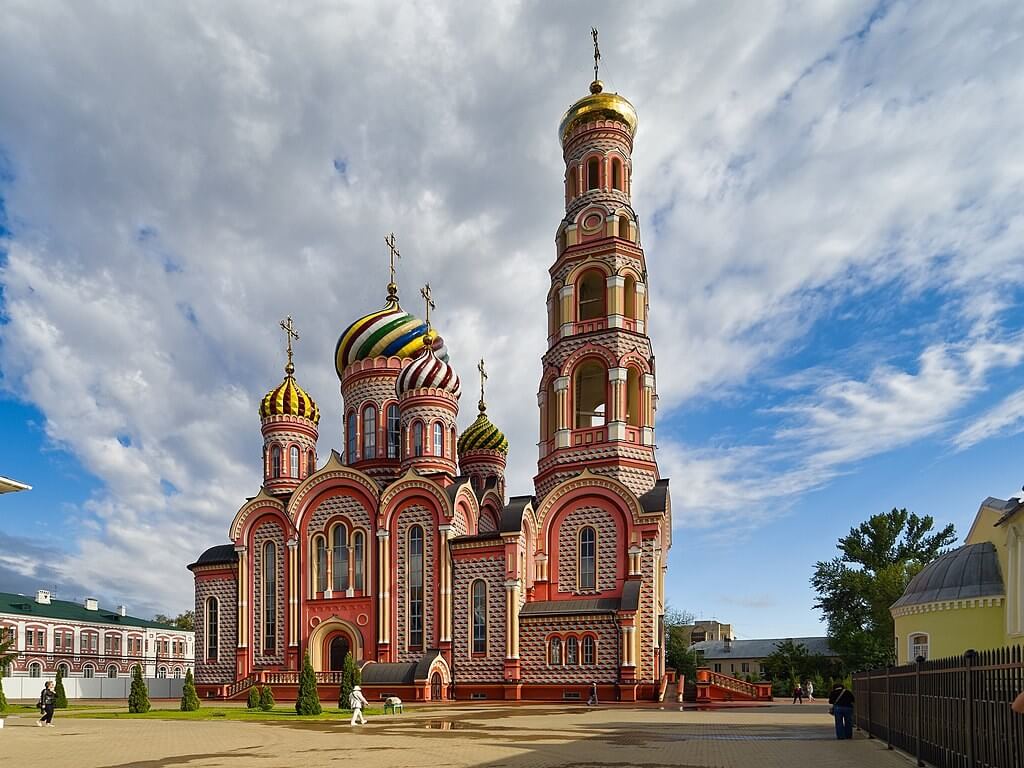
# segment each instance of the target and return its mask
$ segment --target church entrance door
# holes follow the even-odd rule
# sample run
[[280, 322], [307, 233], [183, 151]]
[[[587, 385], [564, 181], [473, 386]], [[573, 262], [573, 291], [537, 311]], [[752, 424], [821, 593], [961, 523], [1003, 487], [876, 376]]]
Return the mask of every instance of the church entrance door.
[[350, 650], [348, 638], [343, 635], [338, 635], [331, 640], [329, 651], [329, 667], [330, 671], [342, 671], [345, 657]]
[[431, 700], [438, 701], [442, 700], [442, 680], [441, 675], [436, 671], [431, 678]]

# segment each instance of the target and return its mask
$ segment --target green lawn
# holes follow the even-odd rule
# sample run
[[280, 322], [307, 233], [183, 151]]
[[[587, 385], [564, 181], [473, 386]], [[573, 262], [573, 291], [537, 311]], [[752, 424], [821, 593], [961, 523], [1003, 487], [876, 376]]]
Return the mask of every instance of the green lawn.
[[[37, 713], [40, 711], [33, 705], [10, 704], [5, 715], [15, 715], [29, 713]], [[103, 705], [88, 705], [70, 704], [67, 708], [54, 710], [59, 714], [65, 712], [88, 710], [101, 709], [108, 708]]]
[[[293, 707], [280, 706], [268, 712], [237, 707], [220, 707], [212, 706], [189, 712], [172, 709], [154, 709], [142, 714], [133, 714], [125, 711], [79, 712], [65, 710], [60, 716], [71, 718], [112, 719], [204, 720], [279, 721], [311, 721], [350, 720], [352, 711], [333, 708], [324, 708], [324, 712], [318, 716], [298, 716]], [[369, 717], [383, 715], [383, 709], [364, 709], [364, 714]]]

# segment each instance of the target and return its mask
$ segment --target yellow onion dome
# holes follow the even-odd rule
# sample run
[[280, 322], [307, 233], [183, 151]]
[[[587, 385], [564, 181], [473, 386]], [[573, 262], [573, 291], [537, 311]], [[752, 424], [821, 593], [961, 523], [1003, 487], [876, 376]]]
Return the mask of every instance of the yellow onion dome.
[[479, 414], [475, 421], [458, 437], [457, 448], [460, 456], [476, 450], [496, 450], [507, 456], [509, 448], [509, 444], [505, 435], [490, 420], [486, 413], [485, 403], [481, 400], [479, 404]]
[[424, 335], [429, 336], [435, 353], [440, 360], [447, 361], [448, 355], [443, 340], [436, 331], [428, 328], [426, 322], [401, 309], [396, 298], [390, 296], [384, 309], [366, 315], [353, 322], [343, 331], [336, 345], [336, 370], [340, 379], [344, 369], [354, 362], [370, 358], [394, 356], [404, 358], [413, 357], [422, 350]]
[[270, 392], [262, 399], [259, 410], [261, 419], [278, 415], [289, 415], [307, 419], [315, 424], [319, 422], [320, 412], [316, 403], [297, 383], [293, 375], [295, 367], [290, 363], [285, 367], [286, 375], [282, 383]]
[[448, 392], [458, 398], [461, 393], [461, 383], [459, 377], [447, 361], [440, 358], [432, 346], [425, 346], [421, 340], [421, 349], [425, 350], [410, 364], [401, 372], [396, 383], [396, 390], [399, 396], [412, 390], [424, 388], [434, 388]]
[[563, 143], [567, 136], [578, 124], [599, 119], [611, 119], [626, 123], [631, 137], [635, 136], [638, 125], [638, 118], [635, 108], [626, 98], [616, 93], [607, 93], [603, 91], [603, 83], [596, 79], [590, 86], [591, 94], [574, 103], [566, 112], [559, 125], [559, 138]]

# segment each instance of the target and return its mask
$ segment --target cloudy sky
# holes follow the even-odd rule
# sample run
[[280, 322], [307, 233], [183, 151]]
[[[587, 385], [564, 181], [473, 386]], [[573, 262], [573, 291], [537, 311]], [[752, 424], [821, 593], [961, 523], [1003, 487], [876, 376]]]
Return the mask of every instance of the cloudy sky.
[[223, 542], [234, 511], [259, 485], [258, 398], [280, 380], [283, 355], [278, 321], [290, 312], [298, 326], [297, 377], [322, 405], [320, 455], [342, 444], [333, 346], [348, 321], [381, 305], [388, 271], [383, 235], [394, 230], [401, 246], [400, 282], [406, 307], [426, 280], [437, 295], [436, 322], [471, 392], [476, 359], [488, 360], [490, 413], [511, 439], [510, 492], [529, 492], [536, 459], [536, 396], [545, 329], [544, 299], [563, 194], [557, 121], [592, 79], [590, 25], [601, 27], [604, 82], [633, 100], [641, 117], [634, 158], [634, 191], [650, 273], [652, 335], [658, 360], [660, 464], [672, 483], [676, 526], [668, 590], [673, 605], [734, 623], [740, 638], [822, 632], [807, 583], [815, 560], [832, 556], [836, 537], [871, 514], [902, 505], [966, 529], [982, 499], [1019, 490], [1024, 422], [1024, 107], [1024, 5], [1015, 2], [421, 3], [48, 2], [7, 0], [0, 27], [0, 473], [33, 484], [33, 492], [0, 497], [0, 591], [56, 587], [62, 597], [96, 596], [140, 614], [181, 611], [191, 604], [191, 576], [183, 567], [207, 546]]

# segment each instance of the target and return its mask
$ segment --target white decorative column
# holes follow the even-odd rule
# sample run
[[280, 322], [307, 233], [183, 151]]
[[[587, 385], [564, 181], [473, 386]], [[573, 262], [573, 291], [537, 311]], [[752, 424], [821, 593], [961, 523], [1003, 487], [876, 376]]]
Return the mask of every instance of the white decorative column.
[[236, 547], [238, 573], [237, 578], [237, 590], [238, 602], [237, 607], [238, 633], [238, 648], [246, 648], [248, 644], [248, 623], [247, 619], [248, 595], [248, 583], [247, 548], [244, 544]]
[[520, 579], [512, 579], [505, 582], [506, 592], [506, 660], [519, 660], [519, 609]]
[[574, 292], [574, 285], [563, 285], [558, 291], [559, 301], [558, 305], [559, 309], [559, 334], [563, 338], [572, 334], [575, 317], [575, 312], [573, 306]]
[[624, 440], [626, 436], [626, 385], [628, 372], [626, 368], [616, 367], [608, 369], [609, 388], [611, 392], [611, 401], [608, 405], [607, 412], [609, 416], [608, 429], [608, 440]]
[[556, 421], [555, 448], [569, 447], [570, 441], [570, 417], [568, 413], [568, 392], [570, 381], [569, 376], [560, 376], [554, 380], [556, 411]]
[[440, 582], [439, 643], [450, 643], [452, 639], [452, 594], [449, 549], [449, 533], [451, 529], [451, 525], [440, 525], [438, 529], [440, 536], [439, 554], [440, 560], [439, 578]]
[[624, 324], [624, 297], [625, 277], [621, 275], [612, 275], [606, 278], [606, 296], [608, 312], [608, 326], [612, 328], [622, 328]]
[[296, 647], [298, 643], [299, 605], [298, 554], [298, 537], [292, 537], [286, 541], [288, 554], [289, 570], [288, 586], [289, 590], [289, 647]]
[[379, 627], [378, 642], [384, 644], [390, 644], [390, 598], [391, 582], [390, 559], [390, 532], [386, 530], [377, 530], [378, 544], [379, 581], [378, 602], [378, 613]]

